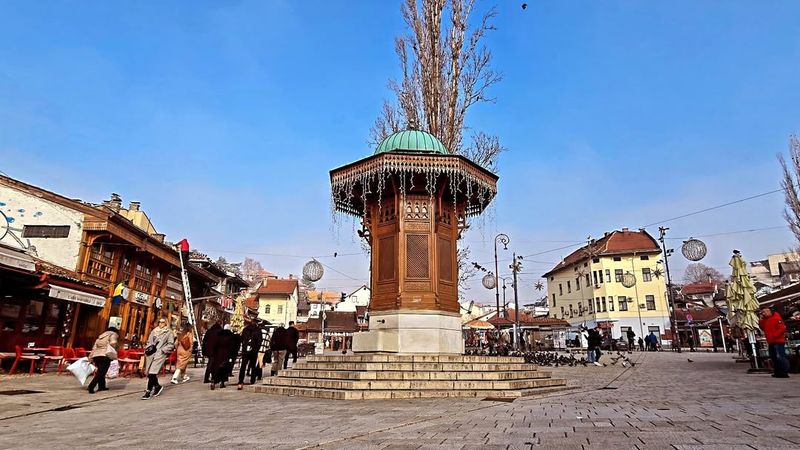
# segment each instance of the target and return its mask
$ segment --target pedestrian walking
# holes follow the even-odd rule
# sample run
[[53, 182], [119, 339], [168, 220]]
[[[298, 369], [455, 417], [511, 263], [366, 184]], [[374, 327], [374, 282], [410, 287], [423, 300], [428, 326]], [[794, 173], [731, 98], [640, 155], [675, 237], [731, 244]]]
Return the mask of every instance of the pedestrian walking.
[[279, 370], [282, 368], [287, 348], [287, 331], [281, 324], [273, 333], [270, 343], [270, 347], [272, 351], [272, 361], [271, 376], [276, 376]]
[[219, 334], [222, 330], [222, 327], [216, 322], [209, 328], [208, 328], [203, 337], [201, 348], [203, 354], [207, 359], [205, 372], [204, 375], [204, 383], [210, 383], [212, 378], [213, 356], [213, 350], [216, 346], [216, 340]]
[[299, 331], [295, 327], [293, 321], [289, 321], [289, 326], [286, 330], [286, 338], [287, 352], [284, 361], [283, 365], [283, 369], [287, 369], [288, 365], [289, 356], [292, 355], [293, 359], [293, 366], [297, 361], [298, 349], [299, 335]]
[[654, 334], [655, 333], [651, 331], [649, 335], [647, 337], [647, 343], [648, 351], [656, 351], [657, 347], [658, 339]]
[[118, 330], [113, 327], [109, 327], [109, 329], [98, 336], [89, 355], [97, 369], [93, 378], [88, 386], [88, 390], [89, 394], [95, 394], [95, 388], [99, 391], [104, 391], [108, 390], [106, 386], [106, 376], [112, 360], [118, 359], [116, 350], [118, 343]]
[[233, 332], [229, 324], [226, 324], [224, 328], [231, 330], [233, 334], [233, 342], [230, 348], [231, 351], [228, 360], [228, 379], [234, 376], [233, 372], [236, 361], [239, 355], [239, 350], [241, 346], [242, 342], [242, 338], [240, 334]]
[[256, 368], [258, 353], [261, 347], [262, 334], [258, 326], [253, 321], [242, 330], [241, 339], [241, 352], [242, 356], [239, 374], [238, 385], [237, 390], [243, 390], [244, 379], [248, 369], [250, 370], [250, 384], [254, 384], [258, 374]]
[[262, 323], [260, 329], [262, 338], [261, 341], [261, 345], [257, 357], [257, 379], [261, 380], [263, 376], [263, 367], [266, 362], [271, 362], [271, 356], [270, 352], [269, 345], [270, 338], [268, 329]]
[[230, 325], [226, 324], [216, 337], [213, 348], [211, 350], [212, 354], [211, 373], [211, 390], [214, 390], [218, 383], [220, 388], [226, 388], [225, 383], [227, 382], [231, 372], [231, 363], [232, 355], [238, 352], [236, 335], [230, 330]]
[[194, 341], [192, 325], [186, 324], [177, 339], [177, 352], [176, 369], [171, 380], [171, 384], [176, 384], [189, 381], [190, 377], [186, 373], [189, 362], [192, 358]]
[[175, 347], [175, 337], [172, 331], [167, 325], [167, 320], [163, 317], [158, 320], [158, 326], [150, 333], [145, 350], [145, 372], [148, 376], [148, 381], [146, 393], [142, 397], [143, 401], [158, 396], [163, 392], [163, 386], [159, 385], [158, 374], [169, 356]]
[[760, 327], [763, 331], [768, 344], [768, 349], [773, 367], [773, 377], [778, 378], [788, 378], [789, 363], [786, 357], [785, 348], [785, 339], [786, 327], [781, 317], [777, 312], [773, 312], [769, 306], [761, 309], [761, 319], [759, 323]]
[[630, 328], [628, 328], [627, 332], [626, 330], [626, 335], [628, 343], [628, 347], [629, 351], [633, 351], [634, 349], [635, 338], [636, 336], [634, 331]]
[[588, 330], [588, 344], [590, 356], [590, 362], [597, 366], [602, 366], [599, 360], [602, 355], [600, 347], [602, 342], [602, 338], [597, 327], [592, 329]]

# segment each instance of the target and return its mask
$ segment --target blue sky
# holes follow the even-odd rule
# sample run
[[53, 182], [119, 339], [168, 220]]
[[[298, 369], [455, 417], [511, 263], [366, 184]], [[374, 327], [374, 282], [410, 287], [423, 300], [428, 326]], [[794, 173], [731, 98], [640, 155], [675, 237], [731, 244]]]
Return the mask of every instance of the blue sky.
[[[98, 202], [114, 192], [141, 202], [159, 230], [175, 241], [186, 235], [199, 250], [240, 260], [248, 252], [278, 274], [298, 273], [307, 255], [346, 255], [320, 258], [331, 268], [319, 286], [346, 291], [367, 281], [367, 260], [361, 254], [350, 222], [331, 224], [328, 170], [370, 154], [367, 132], [388, 92], [387, 80], [398, 75], [392, 37], [404, 31], [397, 1], [304, 1], [232, 2], [0, 2], [0, 171], [67, 196]], [[632, 228], [777, 188], [781, 171], [774, 155], [787, 149], [787, 135], [798, 130], [800, 30], [796, 22], [800, 8], [796, 2], [715, 2], [707, 1], [531, 2], [524, 12], [515, 1], [501, 1], [496, 29], [487, 40], [504, 80], [491, 91], [498, 101], [475, 108], [467, 120], [471, 127], [498, 134], [509, 151], [501, 158], [499, 194], [490, 215], [476, 222], [465, 239], [479, 263], [492, 261], [492, 236], [501, 231], [511, 235], [511, 249], [528, 256], [626, 226]], [[782, 196], [776, 194], [666, 224], [675, 238], [782, 225]], [[781, 229], [706, 238], [710, 253], [704, 262], [726, 272], [731, 249], [738, 247], [749, 261], [794, 246], [790, 232]], [[522, 284], [523, 299], [538, 295], [530, 289], [537, 277], [570, 251], [566, 249], [527, 258]], [[494, 296], [475, 283], [468, 296], [488, 303]], [[670, 264], [678, 275], [687, 262], [677, 255]]]

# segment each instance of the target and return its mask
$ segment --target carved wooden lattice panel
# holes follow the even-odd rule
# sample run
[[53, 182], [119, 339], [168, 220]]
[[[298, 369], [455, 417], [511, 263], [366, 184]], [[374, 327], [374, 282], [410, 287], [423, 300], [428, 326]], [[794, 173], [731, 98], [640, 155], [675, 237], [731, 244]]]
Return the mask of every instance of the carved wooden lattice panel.
[[439, 275], [441, 280], [449, 282], [453, 282], [453, 268], [451, 251], [452, 253], [452, 244], [451, 240], [439, 236], [438, 241]]
[[429, 216], [429, 206], [427, 200], [408, 200], [406, 203], [406, 219], [411, 220], [428, 220]]
[[428, 236], [420, 234], [410, 234], [405, 238], [407, 239], [406, 258], [407, 276], [410, 278], [429, 278], [429, 263], [428, 240]]
[[387, 236], [379, 239], [378, 254], [378, 281], [387, 281], [395, 279], [395, 262], [396, 258], [395, 253], [395, 236]]

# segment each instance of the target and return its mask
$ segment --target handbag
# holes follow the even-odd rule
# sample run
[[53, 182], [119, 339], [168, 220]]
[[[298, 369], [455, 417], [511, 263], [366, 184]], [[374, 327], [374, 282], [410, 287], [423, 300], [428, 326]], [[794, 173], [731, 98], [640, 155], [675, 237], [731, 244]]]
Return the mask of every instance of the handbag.
[[150, 356], [154, 354], [156, 352], [157, 348], [155, 344], [149, 344], [145, 349], [145, 355]]
[[116, 349], [110, 344], [107, 347], [105, 354], [106, 357], [112, 360], [112, 361], [117, 359], [118, 358]]

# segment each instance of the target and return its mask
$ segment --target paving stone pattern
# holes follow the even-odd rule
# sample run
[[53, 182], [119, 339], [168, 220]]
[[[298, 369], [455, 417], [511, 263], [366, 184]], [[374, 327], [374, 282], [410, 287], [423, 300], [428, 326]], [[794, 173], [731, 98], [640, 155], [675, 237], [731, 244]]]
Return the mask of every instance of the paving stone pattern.
[[[523, 398], [508, 402], [473, 399], [435, 399], [346, 401], [276, 396], [237, 391], [234, 386], [213, 391], [195, 380], [184, 385], [170, 386], [160, 397], [147, 401], [138, 400], [145, 380], [114, 380], [109, 391], [89, 397], [71, 377], [51, 375], [0, 379], [0, 390], [34, 389], [44, 393], [0, 397], [0, 448], [199, 448], [436, 449], [795, 449], [800, 448], [800, 375], [781, 380], [762, 374], [746, 374], [746, 366], [734, 363], [730, 354], [635, 353], [636, 367], [571, 367], [550, 369], [555, 377], [565, 378], [577, 389], [537, 398]], [[55, 412], [51, 409], [70, 405], [79, 407]]]

